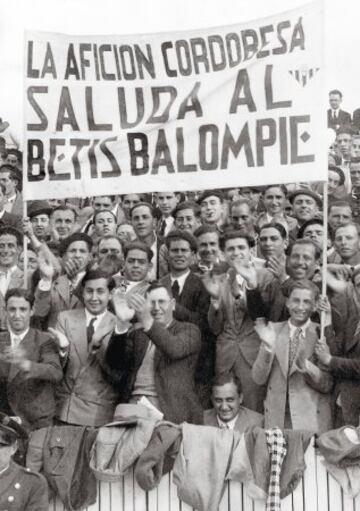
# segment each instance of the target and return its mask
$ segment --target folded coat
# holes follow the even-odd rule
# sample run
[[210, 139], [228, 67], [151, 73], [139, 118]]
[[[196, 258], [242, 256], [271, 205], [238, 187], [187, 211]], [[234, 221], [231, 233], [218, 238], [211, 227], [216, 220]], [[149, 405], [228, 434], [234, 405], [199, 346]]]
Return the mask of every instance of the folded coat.
[[[235, 480], [243, 483], [247, 492], [251, 498], [266, 498], [269, 485], [269, 479], [271, 460], [267, 447], [265, 430], [256, 427], [249, 433], [241, 434], [233, 430], [225, 430], [204, 426], [197, 426], [184, 423], [182, 427], [182, 441], [179, 453], [175, 461], [173, 472], [173, 479], [178, 488], [178, 494], [179, 498], [199, 511], [217, 511], [227, 480]], [[312, 436], [311, 432], [285, 430], [284, 434], [287, 442], [287, 452], [282, 467], [280, 479], [280, 493], [283, 498], [295, 489], [305, 468], [304, 453]]]

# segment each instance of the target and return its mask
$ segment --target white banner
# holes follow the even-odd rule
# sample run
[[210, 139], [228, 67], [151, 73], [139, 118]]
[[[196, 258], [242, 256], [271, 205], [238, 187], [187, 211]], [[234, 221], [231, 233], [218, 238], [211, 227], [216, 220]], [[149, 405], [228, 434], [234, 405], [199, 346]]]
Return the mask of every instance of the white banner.
[[114, 36], [79, 36], [27, 31], [25, 49], [25, 143], [28, 166], [24, 178], [24, 195], [26, 199], [75, 197], [136, 192], [203, 189], [327, 179], [323, 38], [323, 19], [322, 4], [318, 2], [271, 17], [231, 26], [172, 33]]

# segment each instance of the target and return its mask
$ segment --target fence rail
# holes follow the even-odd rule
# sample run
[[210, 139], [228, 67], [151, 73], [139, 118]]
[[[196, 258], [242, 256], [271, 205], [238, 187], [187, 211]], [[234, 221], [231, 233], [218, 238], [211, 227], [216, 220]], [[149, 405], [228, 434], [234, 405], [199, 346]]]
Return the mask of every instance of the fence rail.
[[[176, 486], [172, 481], [172, 474], [164, 475], [158, 488], [150, 492], [144, 492], [138, 485], [131, 472], [117, 483], [99, 483], [97, 503], [87, 508], [87, 511], [192, 511], [191, 507], [178, 499]], [[305, 456], [306, 468], [302, 480], [294, 492], [282, 501], [282, 511], [360, 511], [360, 494], [355, 500], [346, 496], [334, 478], [328, 474], [314, 448], [310, 445]], [[218, 511], [265, 511], [265, 501], [255, 501], [248, 497], [241, 483], [231, 482], [227, 485]], [[67, 511], [59, 500], [50, 504], [49, 511]]]

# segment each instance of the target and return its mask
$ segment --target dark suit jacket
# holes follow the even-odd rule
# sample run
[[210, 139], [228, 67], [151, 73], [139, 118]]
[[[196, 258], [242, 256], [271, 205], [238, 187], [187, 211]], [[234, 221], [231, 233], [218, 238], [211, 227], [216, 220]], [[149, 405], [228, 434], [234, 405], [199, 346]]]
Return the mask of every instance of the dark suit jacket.
[[17, 215], [12, 214], [5, 211], [3, 215], [0, 219], [0, 227], [5, 226], [9, 226], [13, 227], [19, 231], [20, 232], [24, 231], [23, 230], [22, 223], [22, 218]]
[[353, 112], [353, 118], [352, 122], [354, 126], [358, 129], [360, 129], [360, 107]]
[[[181, 293], [176, 302], [176, 307], [174, 313], [174, 318], [180, 321], [190, 322], [196, 324], [199, 328], [201, 332], [201, 350], [199, 356], [196, 374], [196, 381], [200, 381], [209, 384], [214, 376], [214, 370], [215, 344], [216, 338], [210, 329], [207, 319], [207, 315], [210, 304], [210, 296], [204, 286], [201, 279], [191, 271], [186, 279]], [[159, 281], [170, 288], [171, 286], [171, 279], [170, 275], [166, 275]]]
[[351, 117], [350, 113], [347, 112], [340, 109], [338, 113], [338, 117], [335, 121], [332, 117], [332, 110], [328, 109], [327, 113], [327, 117], [328, 127], [336, 130], [339, 126], [344, 125], [350, 125], [351, 123]]
[[[240, 433], [244, 433], [256, 426], [263, 428], [264, 426], [264, 416], [254, 411], [240, 405], [238, 416], [234, 426], [234, 429]], [[214, 409], [211, 409], [204, 411], [204, 425], [219, 427], [216, 413]]]
[[[26, 428], [32, 430], [51, 425], [55, 412], [54, 385], [62, 379], [63, 375], [57, 347], [54, 342], [47, 333], [31, 328], [20, 344], [20, 347], [25, 350], [25, 358], [31, 361], [30, 371], [25, 372], [15, 366], [0, 361], [0, 374], [6, 377], [8, 402], [14, 415], [20, 416]], [[1, 338], [10, 335], [6, 332], [1, 334]]]
[[115, 316], [109, 312], [104, 316], [95, 331], [90, 346], [87, 341], [85, 309], [66, 310], [59, 314], [56, 329], [62, 332], [70, 342], [64, 372], [64, 377], [57, 388], [57, 417], [66, 423], [88, 426], [101, 426], [112, 420], [116, 403], [119, 395], [110, 380], [110, 374], [107, 370], [105, 360], [107, 345], [115, 326]]
[[330, 349], [333, 356], [329, 367], [337, 382], [334, 394], [335, 400], [340, 393], [341, 399], [342, 412], [345, 424], [359, 425], [360, 407], [360, 332], [356, 332], [359, 320], [359, 313], [358, 306], [355, 300], [355, 293], [351, 284], [346, 293], [335, 293], [331, 300], [333, 315], [333, 321], [336, 333], [335, 341], [331, 344]]
[[113, 369], [118, 371], [119, 380], [122, 391], [122, 399], [125, 403], [130, 400], [137, 373], [145, 355], [150, 340], [156, 346], [155, 357], [155, 384], [161, 409], [164, 414], [164, 418], [175, 423], [180, 423], [186, 421], [192, 423], [202, 423], [202, 410], [195, 391], [194, 377], [197, 360], [201, 345], [200, 332], [197, 326], [193, 324], [173, 320], [167, 329], [155, 322], [146, 334], [141, 328], [124, 334], [115, 334], [110, 341], [107, 354], [107, 362]]

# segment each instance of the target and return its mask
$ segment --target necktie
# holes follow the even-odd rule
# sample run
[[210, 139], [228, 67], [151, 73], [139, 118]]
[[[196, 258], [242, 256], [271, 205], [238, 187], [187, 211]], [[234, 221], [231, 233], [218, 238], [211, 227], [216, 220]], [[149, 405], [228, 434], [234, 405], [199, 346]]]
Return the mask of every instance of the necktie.
[[21, 337], [17, 336], [14, 336], [13, 340], [14, 344], [14, 348], [17, 348], [19, 345], [21, 341]]
[[295, 359], [297, 353], [300, 340], [300, 338], [302, 330], [301, 328], [296, 328], [295, 332], [292, 338], [290, 338], [289, 347], [289, 370], [290, 370]]
[[87, 327], [87, 339], [88, 345], [91, 341], [94, 333], [95, 327], [94, 329], [94, 324], [97, 318], [95, 317], [93, 318], [92, 318], [88, 326]]
[[179, 284], [177, 280], [174, 280], [173, 284], [172, 285], [172, 291], [173, 297], [176, 301], [179, 298], [180, 292]]
[[166, 221], [163, 219], [160, 226], [159, 233], [160, 236], [164, 236], [166, 227]]
[[228, 424], [222, 422], [220, 425], [220, 429], [226, 430], [230, 430], [230, 428]]

